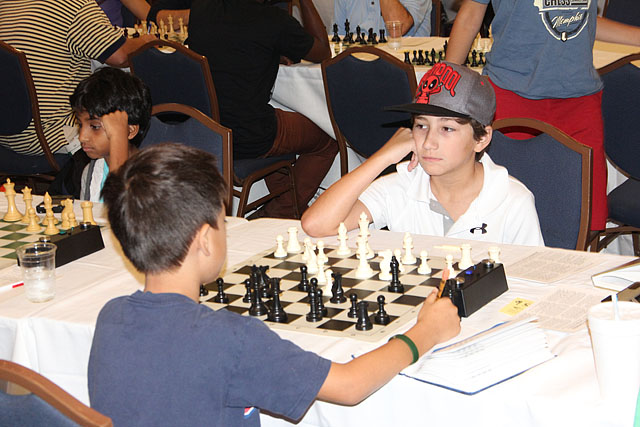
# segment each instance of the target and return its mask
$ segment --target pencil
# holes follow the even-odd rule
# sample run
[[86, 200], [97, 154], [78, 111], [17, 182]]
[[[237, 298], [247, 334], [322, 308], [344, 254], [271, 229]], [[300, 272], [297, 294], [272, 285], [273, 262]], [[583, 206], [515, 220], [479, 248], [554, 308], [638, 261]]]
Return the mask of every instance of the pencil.
[[438, 297], [439, 298], [441, 297], [447, 280], [449, 275], [450, 270], [447, 268], [446, 267], [443, 271], [442, 278], [439, 286]]

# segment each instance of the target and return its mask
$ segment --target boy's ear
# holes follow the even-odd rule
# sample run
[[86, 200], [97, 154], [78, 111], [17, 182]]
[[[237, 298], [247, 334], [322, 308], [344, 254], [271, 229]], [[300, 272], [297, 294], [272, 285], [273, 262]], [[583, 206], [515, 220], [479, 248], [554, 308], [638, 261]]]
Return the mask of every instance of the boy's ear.
[[128, 139], [130, 140], [132, 139], [138, 134], [139, 130], [139, 125], [133, 125], [129, 124], [128, 127]]
[[475, 152], [479, 153], [480, 152], [481, 152], [488, 146], [492, 139], [492, 130], [493, 130], [491, 126], [486, 126], [485, 129], [487, 133], [477, 141], [476, 140]]
[[213, 250], [212, 242], [209, 234], [213, 232], [212, 227], [208, 224], [203, 224], [196, 234], [194, 241], [194, 244], [196, 244], [196, 248], [202, 251], [206, 256], [210, 256]]

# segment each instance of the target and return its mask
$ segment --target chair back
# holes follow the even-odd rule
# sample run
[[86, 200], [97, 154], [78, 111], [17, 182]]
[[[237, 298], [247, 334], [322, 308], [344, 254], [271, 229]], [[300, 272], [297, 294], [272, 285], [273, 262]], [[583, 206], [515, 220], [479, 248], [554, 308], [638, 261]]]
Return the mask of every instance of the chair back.
[[[535, 119], [521, 118], [500, 119], [493, 123], [494, 133], [488, 152], [494, 162], [507, 168], [510, 175], [522, 182], [534, 194], [536, 208], [545, 245], [554, 247], [583, 250], [587, 249], [591, 208], [592, 158], [592, 149], [578, 142], [555, 127]], [[530, 139], [516, 140], [504, 135], [513, 130], [531, 129], [538, 135]]]
[[438, 37], [442, 35], [441, 30], [443, 18], [442, 20], [442, 4], [440, 0], [432, 0], [432, 7], [430, 16], [431, 26], [431, 36]]
[[640, 54], [633, 54], [625, 57], [609, 65], [598, 70], [604, 83], [602, 99], [602, 109], [604, 124], [604, 146], [606, 154], [613, 163], [624, 172], [639, 181], [640, 178], [640, 69], [630, 62], [640, 60]]
[[[232, 190], [233, 181], [232, 176], [233, 168], [232, 139], [232, 132], [201, 112], [190, 106], [172, 103], [153, 106], [149, 129], [141, 144], [140, 148], [168, 142], [178, 143], [200, 149], [214, 155], [218, 161], [218, 168], [228, 186], [227, 206], [227, 214], [231, 213], [233, 197]], [[174, 118], [176, 113], [186, 115], [189, 119], [182, 121], [163, 121], [159, 118], [165, 115]]]
[[0, 135], [14, 135], [22, 132], [33, 122], [44, 155], [50, 167], [49, 171], [59, 171], [60, 167], [51, 151], [44, 135], [39, 112], [39, 105], [34, 83], [25, 54], [4, 42], [0, 41], [0, 83]]
[[112, 420], [104, 415], [85, 405], [58, 386], [43, 376], [21, 365], [5, 360], [0, 360], [0, 380], [15, 384], [29, 392], [30, 394], [13, 395], [0, 391], [0, 425], [7, 426], [38, 426], [67, 427], [80, 425], [85, 426], [112, 426]]
[[605, 5], [603, 15], [607, 18], [623, 23], [636, 26], [640, 26], [640, 1], [636, 0], [608, 0]]
[[[341, 172], [344, 176], [348, 171], [346, 148], [347, 144], [363, 157], [369, 157], [381, 147], [395, 132], [401, 126], [406, 125], [411, 117], [409, 113], [383, 111], [384, 107], [412, 102], [416, 89], [416, 80], [413, 66], [404, 63], [388, 53], [373, 47], [352, 47], [334, 58], [323, 61], [321, 65], [326, 98], [330, 119], [340, 148]], [[361, 54], [366, 54], [367, 58], [363, 59]]]
[[154, 40], [145, 44], [137, 50], [129, 55], [129, 61], [131, 72], [139, 77], [149, 86], [153, 105], [168, 103], [176, 103], [190, 106], [219, 122], [219, 113], [216, 93], [207, 59], [178, 43], [160, 40]]

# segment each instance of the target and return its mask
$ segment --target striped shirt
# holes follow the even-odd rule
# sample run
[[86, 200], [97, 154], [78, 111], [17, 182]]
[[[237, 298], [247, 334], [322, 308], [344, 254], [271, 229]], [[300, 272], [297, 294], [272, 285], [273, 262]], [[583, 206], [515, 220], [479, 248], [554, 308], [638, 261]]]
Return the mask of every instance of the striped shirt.
[[[67, 144], [63, 131], [63, 125], [74, 125], [74, 117], [68, 100], [79, 82], [91, 74], [91, 58], [103, 62], [123, 45], [125, 41], [121, 29], [112, 26], [107, 17], [94, 0], [2, 0], [0, 4], [0, 40], [25, 53], [31, 70], [38, 98], [43, 129], [52, 152], [55, 152]], [[43, 154], [32, 122], [27, 129], [18, 135], [0, 136], [0, 144], [20, 153], [38, 155]]]

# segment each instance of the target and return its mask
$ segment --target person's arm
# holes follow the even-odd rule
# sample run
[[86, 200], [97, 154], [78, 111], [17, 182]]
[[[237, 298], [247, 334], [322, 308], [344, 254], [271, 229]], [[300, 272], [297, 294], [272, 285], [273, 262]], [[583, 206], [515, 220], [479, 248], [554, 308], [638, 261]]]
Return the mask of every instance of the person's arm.
[[473, 42], [480, 29], [487, 8], [487, 4], [482, 4], [472, 0], [465, 0], [461, 6], [454, 23], [448, 43], [446, 58], [447, 61], [459, 64], [463, 64], [466, 59]]
[[300, 7], [302, 23], [304, 28], [314, 39], [313, 45], [309, 51], [303, 58], [307, 60], [316, 63], [322, 62], [323, 60], [331, 57], [330, 47], [325, 26], [314, 5], [312, 0], [300, 0]]
[[[364, 211], [370, 219], [371, 215], [366, 206], [357, 199], [385, 168], [400, 161], [415, 148], [411, 130], [406, 128], [400, 128], [385, 145], [354, 170], [340, 179], [324, 192], [320, 196], [304, 213], [301, 220], [303, 230], [312, 237], [321, 237], [337, 234], [339, 223], [344, 222], [348, 230], [355, 229], [358, 225], [359, 216]], [[414, 160], [410, 166], [411, 170], [418, 162]]]
[[412, 16], [409, 12], [399, 0], [380, 0], [380, 6], [382, 17], [385, 22], [392, 21], [399, 21], [403, 23], [403, 34], [405, 34], [414, 26], [414, 20]]
[[121, 3], [135, 16], [140, 20], [146, 20], [148, 14], [150, 9], [150, 5], [147, 1], [143, 0], [121, 0]]
[[122, 68], [128, 66], [128, 55], [136, 50], [149, 41], [157, 39], [156, 37], [150, 34], [146, 34], [136, 38], [127, 38], [122, 46], [121, 46], [104, 61], [109, 66]]
[[[385, 384], [412, 362], [412, 352], [407, 344], [399, 339], [392, 339], [388, 343], [345, 364], [332, 363], [329, 373], [318, 394], [318, 399], [339, 404], [354, 405], [361, 401]], [[419, 313], [416, 325], [404, 334], [411, 339], [416, 346], [421, 356], [435, 345], [456, 336], [460, 330], [460, 319], [457, 312], [457, 307], [453, 305], [449, 298], [437, 299], [435, 290], [426, 299]]]
[[128, 116], [126, 112], [122, 111], [116, 111], [105, 115], [100, 118], [101, 122], [109, 143], [109, 156], [105, 158], [110, 171], [115, 171], [129, 158], [129, 140], [137, 134], [138, 126], [128, 125]]
[[640, 46], [640, 27], [625, 24], [601, 17], [597, 17], [596, 35], [596, 39], [600, 41], [623, 44]]

